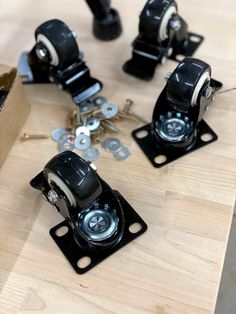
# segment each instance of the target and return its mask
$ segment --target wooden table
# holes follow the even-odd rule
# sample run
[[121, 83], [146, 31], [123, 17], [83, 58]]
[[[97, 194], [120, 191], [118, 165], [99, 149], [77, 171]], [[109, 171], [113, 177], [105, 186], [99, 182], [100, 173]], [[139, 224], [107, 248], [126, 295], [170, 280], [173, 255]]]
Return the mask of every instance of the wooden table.
[[[152, 167], [130, 136], [130, 131], [139, 126], [136, 122], [124, 122], [120, 123], [122, 142], [131, 148], [132, 156], [126, 162], [119, 162], [100, 148], [101, 156], [96, 163], [100, 175], [114, 188], [120, 191], [148, 224], [149, 228], [146, 233], [83, 276], [76, 275], [47, 232], [62, 219], [41, 197], [38, 192], [30, 188], [29, 180], [42, 169], [45, 164], [57, 151], [55, 143], [49, 140], [22, 142], [18, 139], [0, 171], [0, 243], [1, 313], [28, 313], [33, 312], [58, 313], [156, 313], [161, 314], [179, 313], [184, 314], [213, 313], [218, 289], [232, 216], [236, 185], [236, 95], [234, 91], [217, 96], [205, 118], [220, 137], [218, 141], [159, 170]], [[0, 62], [15, 65], [21, 51], [30, 49], [34, 42], [33, 34], [36, 27], [45, 20], [56, 17], [65, 21], [78, 35], [79, 45], [94, 76], [100, 78], [104, 83], [102, 94], [121, 107], [127, 97], [135, 101], [135, 111], [150, 120], [155, 102], [165, 83], [164, 74], [176, 68], [176, 63], [169, 61], [158, 70], [154, 79], [147, 83], [127, 75], [122, 70], [122, 64], [131, 56], [131, 42], [137, 34], [138, 16], [144, 2], [140, 0], [114, 0], [112, 5], [120, 11], [124, 32], [118, 40], [106, 43], [96, 40], [91, 34], [91, 15], [83, 0], [66, 1], [50, 0], [35, 1], [31, 0], [12, 1], [2, 0], [0, 15]], [[183, 0], [179, 2], [179, 11], [189, 24], [191, 30], [204, 35], [207, 39], [195, 55], [212, 65], [213, 77], [224, 82], [224, 90], [236, 86], [236, 41], [235, 37], [236, 21], [236, 0], [197, 1]], [[31, 114], [22, 132], [50, 134], [55, 127], [63, 127], [66, 114], [73, 106], [70, 96], [51, 85], [25, 86], [28, 100], [32, 106]]]

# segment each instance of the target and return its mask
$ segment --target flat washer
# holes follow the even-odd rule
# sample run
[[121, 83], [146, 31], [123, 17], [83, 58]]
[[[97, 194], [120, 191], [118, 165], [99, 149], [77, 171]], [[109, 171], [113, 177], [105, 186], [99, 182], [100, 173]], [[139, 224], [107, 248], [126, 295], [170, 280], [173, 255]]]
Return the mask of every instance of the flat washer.
[[89, 129], [87, 130], [93, 131], [97, 130], [99, 128], [100, 124], [100, 120], [98, 118], [94, 117], [91, 117], [87, 119], [86, 124], [85, 126]]
[[92, 101], [92, 103], [96, 106], [100, 108], [104, 103], [107, 103], [107, 98], [102, 96], [99, 96], [95, 97]]
[[93, 103], [92, 103], [89, 101], [86, 102], [81, 104], [80, 103], [79, 109], [80, 107], [80, 112], [84, 112], [89, 110], [94, 109], [94, 107]]
[[75, 148], [79, 149], [80, 150], [85, 150], [90, 146], [91, 142], [91, 138], [88, 136], [84, 134], [81, 134], [75, 138], [75, 140], [74, 144]]
[[62, 135], [66, 135], [69, 133], [63, 128], [58, 128], [54, 129], [51, 133], [51, 137], [53, 141], [58, 142], [59, 140]]
[[102, 147], [107, 151], [113, 153], [119, 150], [122, 146], [122, 145], [119, 139], [115, 138], [109, 138], [105, 139], [102, 143]]
[[100, 154], [99, 150], [97, 148], [93, 147], [89, 147], [83, 152], [82, 157], [83, 158], [88, 161], [95, 161], [98, 157], [99, 159]]
[[128, 159], [131, 154], [130, 150], [126, 147], [120, 147], [122, 148], [112, 154], [114, 155], [114, 156], [117, 160], [122, 161]]
[[58, 148], [59, 152], [69, 151], [73, 151], [74, 147], [74, 144], [70, 143], [66, 141], [58, 143]]
[[102, 114], [103, 114], [105, 118], [110, 119], [116, 116], [118, 112], [118, 108], [115, 104], [109, 103], [106, 103], [102, 104], [101, 108]]
[[76, 136], [76, 137], [80, 135], [81, 134], [85, 134], [85, 135], [90, 137], [90, 131], [87, 127], [83, 126], [79, 127], [78, 127], [75, 132]]

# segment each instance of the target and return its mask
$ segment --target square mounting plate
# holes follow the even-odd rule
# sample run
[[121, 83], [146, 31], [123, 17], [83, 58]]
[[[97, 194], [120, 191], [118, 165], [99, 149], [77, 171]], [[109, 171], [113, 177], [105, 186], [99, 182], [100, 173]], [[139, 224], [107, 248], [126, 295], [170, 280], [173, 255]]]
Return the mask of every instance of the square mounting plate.
[[183, 46], [179, 52], [178, 53], [174, 52], [173, 53], [169, 58], [175, 61], [180, 62], [185, 57], [192, 57], [196, 51], [202, 43], [204, 41], [204, 37], [198, 34], [193, 33], [189, 32], [188, 34], [187, 32], [187, 37]]
[[[61, 250], [64, 255], [68, 261], [74, 269], [78, 274], [84, 274], [106, 258], [120, 249], [124, 246], [129, 243], [142, 234], [147, 230], [147, 225], [122, 196], [118, 191], [113, 191], [118, 197], [124, 212], [125, 222], [125, 226], [124, 233], [119, 243], [114, 247], [108, 250], [92, 251], [79, 247], [74, 237], [72, 227], [66, 220], [57, 225], [50, 230], [50, 234], [53, 239]], [[83, 268], [78, 266], [78, 261], [83, 258], [86, 257], [91, 261], [87, 266]], [[60, 236], [58, 232], [64, 226], [67, 232]], [[131, 226], [135, 224], [139, 224], [137, 230], [130, 229], [130, 225]]]
[[133, 131], [132, 136], [152, 164], [156, 168], [160, 168], [183, 156], [192, 152], [215, 141], [219, 138], [218, 137], [205, 121], [201, 120], [198, 124], [197, 129], [197, 138], [195, 144], [188, 150], [166, 150], [165, 147], [158, 145], [157, 143], [151, 134], [151, 124], [148, 124], [140, 128]]

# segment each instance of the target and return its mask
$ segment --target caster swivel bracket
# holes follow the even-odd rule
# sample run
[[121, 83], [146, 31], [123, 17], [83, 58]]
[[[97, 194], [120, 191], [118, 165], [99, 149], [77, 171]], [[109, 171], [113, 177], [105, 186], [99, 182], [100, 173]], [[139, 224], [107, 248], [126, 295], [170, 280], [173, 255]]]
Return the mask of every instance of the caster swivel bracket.
[[90, 72], [89, 69], [83, 60], [83, 55], [79, 50], [74, 33], [62, 21], [53, 19], [45, 22], [36, 29], [35, 34], [36, 43], [30, 52], [22, 52], [18, 65], [19, 72], [25, 84], [40, 83], [55, 83], [60, 88], [70, 93], [73, 100], [77, 105], [79, 105], [99, 92], [102, 88], [102, 83], [98, 80], [90, 76]]
[[[79, 274], [83, 274], [91, 269], [108, 257], [129, 243], [142, 234], [147, 230], [147, 225], [122, 196], [118, 191], [114, 191], [119, 199], [123, 208], [125, 217], [126, 225], [123, 236], [119, 243], [113, 248], [108, 251], [102, 251], [98, 253], [90, 250], [90, 252], [82, 247], [78, 248], [78, 244], [74, 237], [72, 228], [70, 224], [65, 220], [51, 229], [50, 230], [50, 234], [53, 239], [75, 271]], [[91, 262], [85, 267], [80, 267], [79, 261], [85, 257]], [[129, 230], [129, 226], [135, 225], [133, 224], [139, 224], [141, 229], [134, 233]], [[58, 236], [58, 230], [64, 227], [67, 227], [68, 232], [62, 236]]]
[[217, 136], [214, 132], [203, 119], [203, 115], [213, 100], [215, 93], [222, 87], [221, 83], [211, 78], [211, 69], [209, 65], [200, 60], [192, 58], [185, 58], [170, 76], [165, 87], [159, 97], [155, 106], [151, 123], [133, 131], [132, 136], [154, 167], [160, 168], [183, 156], [217, 140]]
[[139, 34], [132, 44], [133, 48], [132, 54], [132, 58], [125, 63], [123, 67], [125, 72], [144, 80], [150, 80], [154, 77], [155, 70], [158, 64], [164, 64], [166, 57], [179, 62], [184, 58], [192, 56], [204, 40], [203, 36], [193, 33], [188, 32], [188, 26], [187, 24], [178, 13], [176, 0], [148, 0], [143, 9], [140, 15], [139, 30]]
[[[55, 207], [65, 220], [51, 229], [50, 234], [70, 264], [78, 274], [82, 274], [88, 271], [109, 256], [142, 234], [147, 230], [147, 225], [122, 196], [118, 191], [112, 190], [110, 186], [100, 178], [92, 166], [77, 155], [69, 151], [67, 151], [56, 156], [48, 162], [43, 171], [31, 180], [31, 186], [41, 191], [50, 204]], [[85, 266], [83, 261], [85, 257], [88, 261]]]

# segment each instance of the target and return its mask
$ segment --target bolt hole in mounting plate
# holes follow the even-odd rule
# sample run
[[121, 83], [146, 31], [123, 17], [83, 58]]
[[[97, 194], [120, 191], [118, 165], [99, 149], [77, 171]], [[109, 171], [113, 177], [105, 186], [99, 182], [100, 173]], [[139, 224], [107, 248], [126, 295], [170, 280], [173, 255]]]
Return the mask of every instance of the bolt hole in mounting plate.
[[[49, 233], [71, 265], [78, 274], [83, 274], [90, 270], [109, 256], [117, 251], [127, 244], [129, 243], [142, 234], [147, 230], [147, 225], [121, 195], [118, 191], [113, 191], [119, 199], [123, 209], [125, 218], [125, 227], [124, 234], [122, 238], [118, 244], [114, 247], [108, 250], [102, 250], [98, 252], [86, 250], [79, 246], [75, 240], [71, 226], [66, 220], [51, 229]], [[63, 232], [59, 232], [62, 228]], [[64, 232], [64, 231], [68, 230], [65, 234]]]
[[203, 119], [198, 123], [197, 130], [197, 139], [194, 145], [187, 151], [183, 150], [178, 150], [174, 149], [170, 151], [168, 151], [163, 147], [157, 144], [157, 143], [151, 134], [151, 124], [146, 125], [140, 128], [133, 131], [132, 136], [136, 142], [140, 147], [149, 160], [155, 168], [160, 168], [170, 163], [179, 158], [213, 142], [217, 140], [218, 137]]
[[180, 51], [176, 52], [175, 49], [172, 54], [169, 58], [178, 62], [181, 62], [185, 57], [189, 57], [193, 56], [195, 52], [204, 40], [204, 37], [200, 35], [193, 33], [188, 32], [187, 37], [184, 44], [181, 48]]

